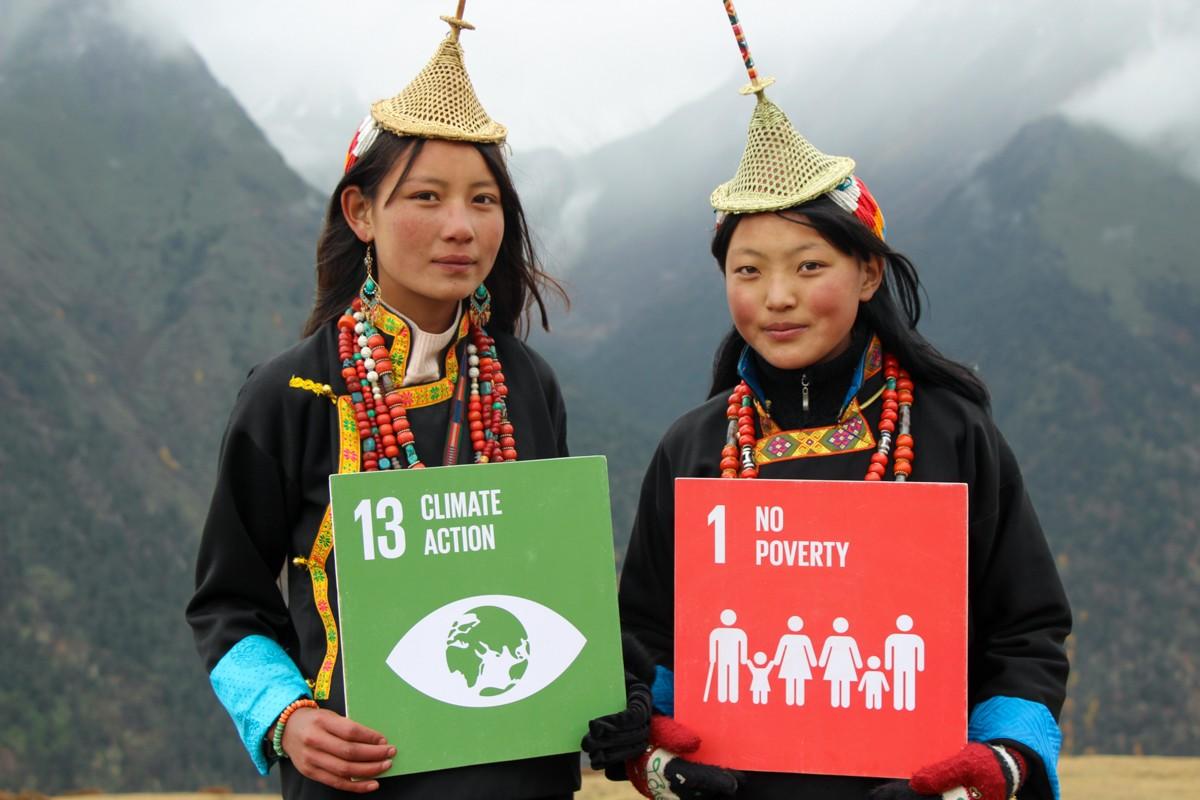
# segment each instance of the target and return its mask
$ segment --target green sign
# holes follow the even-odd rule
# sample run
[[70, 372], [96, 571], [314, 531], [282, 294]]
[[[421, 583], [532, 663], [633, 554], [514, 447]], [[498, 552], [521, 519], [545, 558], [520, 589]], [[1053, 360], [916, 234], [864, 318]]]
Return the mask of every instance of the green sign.
[[625, 708], [606, 460], [602, 457], [573, 458], [330, 476], [343, 671], [347, 716], [385, 735], [398, 750], [388, 775], [577, 751], [589, 719]]

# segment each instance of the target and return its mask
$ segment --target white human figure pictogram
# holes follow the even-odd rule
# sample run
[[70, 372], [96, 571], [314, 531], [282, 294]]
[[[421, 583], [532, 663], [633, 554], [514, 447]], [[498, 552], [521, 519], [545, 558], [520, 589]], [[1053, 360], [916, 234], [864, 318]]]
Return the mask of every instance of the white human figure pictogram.
[[830, 701], [832, 707], [850, 708], [850, 686], [858, 680], [857, 669], [861, 669], [863, 664], [857, 644], [853, 637], [843, 635], [849, 630], [849, 623], [844, 617], [837, 617], [833, 623], [834, 631], [838, 634], [827, 638], [823, 646], [818, 665], [824, 668], [823, 679], [830, 683]]
[[775, 661], [768, 662], [766, 654], [762, 651], [754, 653], [753, 663], [747, 662], [747, 666], [752, 676], [750, 687], [753, 704], [766, 704], [768, 695], [770, 690], [769, 675], [776, 663]]
[[740, 670], [743, 664], [749, 664], [748, 655], [748, 643], [746, 633], [739, 628], [733, 627], [737, 620], [737, 614], [731, 609], [724, 609], [720, 615], [721, 627], [713, 628], [709, 638], [709, 666], [704, 695], [704, 703], [708, 701], [714, 670], [717, 678], [717, 701], [723, 703], [738, 703]]
[[885, 668], [893, 671], [893, 706], [895, 710], [914, 711], [916, 703], [915, 678], [917, 672], [922, 672], [925, 667], [925, 646], [922, 637], [908, 632], [913, 628], [913, 620], [908, 614], [898, 616], [896, 626], [900, 633], [890, 634], [885, 641]]
[[858, 690], [865, 693], [865, 704], [867, 709], [882, 709], [882, 693], [890, 689], [884, 672], [879, 669], [881, 662], [877, 656], [870, 656], [867, 661], [868, 670], [864, 672], [858, 684]]
[[780, 638], [773, 661], [780, 666], [775, 676], [785, 682], [785, 701], [787, 705], [803, 706], [805, 701], [805, 684], [812, 676], [812, 668], [817, 666], [818, 660], [810, 638], [806, 635], [798, 633], [803, 629], [803, 619], [798, 616], [790, 616], [787, 622], [791, 634], [784, 634]]

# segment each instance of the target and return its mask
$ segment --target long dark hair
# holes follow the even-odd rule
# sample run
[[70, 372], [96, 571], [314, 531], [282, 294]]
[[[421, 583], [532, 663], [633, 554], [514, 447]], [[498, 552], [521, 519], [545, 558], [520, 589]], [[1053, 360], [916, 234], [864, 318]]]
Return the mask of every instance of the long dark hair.
[[[915, 329], [921, 316], [920, 283], [915, 266], [907, 257], [895, 250], [828, 197], [821, 197], [775, 213], [791, 222], [809, 225], [841, 253], [863, 260], [879, 256], [885, 265], [883, 282], [870, 301], [859, 304], [858, 321], [879, 336], [885, 351], [892, 353], [916, 380], [944, 387], [985, 407], [989, 404], [988, 391], [981, 379], [970, 369], [944, 356]], [[738, 383], [737, 363], [746, 343], [734, 327], [719, 345], [714, 360], [710, 397]], [[727, 252], [734, 232], [744, 215], [729, 214], [717, 227], [712, 242], [712, 252], [723, 274]]]
[[[339, 317], [357, 294], [365, 278], [363, 259], [366, 247], [348, 225], [341, 208], [341, 194], [349, 186], [357, 186], [370, 201], [377, 197], [381, 182], [399, 158], [408, 155], [401, 179], [405, 178], [424, 146], [426, 139], [399, 136], [381, 131], [376, 140], [337, 184], [330, 199], [316, 254], [316, 294], [312, 311], [303, 328], [302, 335], [308, 336], [330, 321]], [[536, 306], [542, 327], [550, 329], [543, 293], [552, 292], [567, 300], [561, 285], [545, 272], [538, 262], [523, 210], [499, 145], [472, 143], [482, 156], [499, 187], [505, 228], [494, 266], [484, 282], [492, 297], [492, 311], [488, 328], [514, 334], [527, 334], [532, 310]]]

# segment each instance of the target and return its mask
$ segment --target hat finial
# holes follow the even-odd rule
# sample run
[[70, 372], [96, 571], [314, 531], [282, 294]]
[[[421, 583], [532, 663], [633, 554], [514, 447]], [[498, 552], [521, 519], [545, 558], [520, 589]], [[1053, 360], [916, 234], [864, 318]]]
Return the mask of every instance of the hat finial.
[[775, 79], [771, 77], [760, 79], [740, 22], [732, 0], [724, 0], [725, 9], [734, 35], [743, 59], [744, 65], [751, 81], [739, 90], [741, 94], [756, 93], [760, 99], [765, 97], [762, 90], [775, 83]]
[[452, 41], [458, 42], [461, 29], [474, 30], [475, 26], [466, 21], [464, 17], [466, 0], [459, 0], [456, 11], [453, 17], [443, 15], [439, 18], [447, 23], [451, 29], [450, 37]]
[[739, 90], [743, 94], [756, 94], [757, 102], [751, 118], [745, 149], [735, 177], [715, 188], [709, 200], [716, 211], [736, 214], [772, 211], [792, 207], [832, 190], [852, 175], [856, 163], [850, 158], [827, 155], [818, 150], [797, 131], [780, 108], [766, 98], [764, 90], [775, 82], [773, 78], [760, 78], [735, 9], [731, 0], [722, 0], [751, 82]]

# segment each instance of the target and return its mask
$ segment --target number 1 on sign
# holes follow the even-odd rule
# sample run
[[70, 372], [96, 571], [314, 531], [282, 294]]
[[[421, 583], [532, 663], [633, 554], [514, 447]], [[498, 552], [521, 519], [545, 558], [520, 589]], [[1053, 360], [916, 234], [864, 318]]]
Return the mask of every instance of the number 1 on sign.
[[707, 519], [708, 524], [714, 528], [714, 564], [725, 564], [725, 505], [722, 504], [714, 506]]

